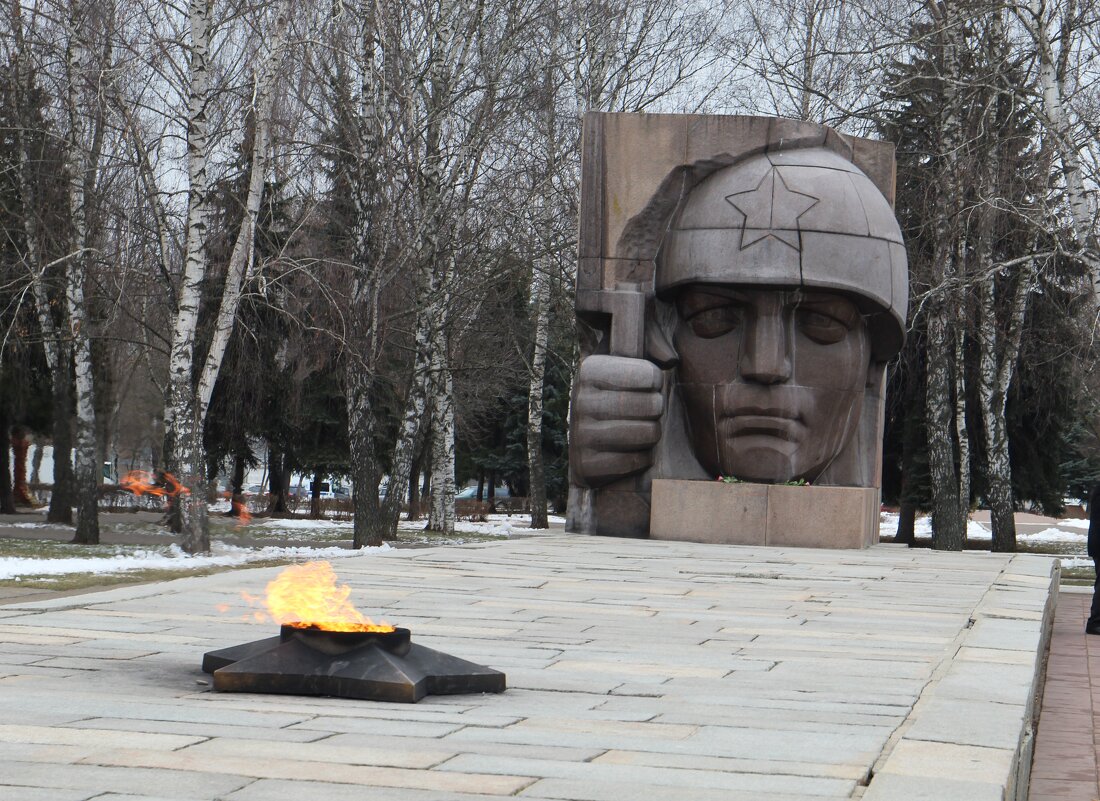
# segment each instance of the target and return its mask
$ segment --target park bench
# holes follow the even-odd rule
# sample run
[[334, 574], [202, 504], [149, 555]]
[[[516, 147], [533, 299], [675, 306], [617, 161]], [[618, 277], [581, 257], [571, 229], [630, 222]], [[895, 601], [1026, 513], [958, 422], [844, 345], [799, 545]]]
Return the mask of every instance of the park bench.
[[511, 515], [529, 513], [530, 509], [529, 498], [525, 497], [503, 497], [501, 498], [495, 498], [490, 501], [493, 513]]
[[479, 522], [485, 522], [492, 508], [489, 502], [466, 499], [457, 499], [455, 502], [455, 515], [457, 519]]

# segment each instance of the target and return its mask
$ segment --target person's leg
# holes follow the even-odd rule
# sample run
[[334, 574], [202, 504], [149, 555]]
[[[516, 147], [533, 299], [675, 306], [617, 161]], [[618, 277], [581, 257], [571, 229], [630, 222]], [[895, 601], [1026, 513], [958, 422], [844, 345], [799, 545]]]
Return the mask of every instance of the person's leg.
[[1100, 634], [1100, 561], [1094, 559], [1094, 566], [1097, 572], [1097, 577], [1094, 586], [1094, 591], [1089, 618], [1086, 625], [1086, 633], [1093, 634]]

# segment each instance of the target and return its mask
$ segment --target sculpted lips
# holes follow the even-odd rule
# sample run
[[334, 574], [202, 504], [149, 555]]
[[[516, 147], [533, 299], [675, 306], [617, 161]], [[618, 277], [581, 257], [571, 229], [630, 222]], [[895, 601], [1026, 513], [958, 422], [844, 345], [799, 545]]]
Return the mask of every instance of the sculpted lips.
[[789, 440], [797, 439], [804, 425], [799, 416], [793, 411], [774, 408], [746, 407], [735, 409], [732, 413], [725, 415], [722, 421], [722, 428], [727, 436], [734, 437], [757, 435], [769, 436]]

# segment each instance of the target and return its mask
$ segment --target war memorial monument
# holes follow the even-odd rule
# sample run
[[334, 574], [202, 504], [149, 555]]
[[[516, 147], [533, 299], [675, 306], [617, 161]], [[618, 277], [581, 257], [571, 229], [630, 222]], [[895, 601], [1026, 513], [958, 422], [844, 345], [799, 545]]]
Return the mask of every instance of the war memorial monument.
[[894, 160], [892, 144], [843, 136], [824, 126], [779, 118], [592, 114], [585, 119], [577, 308], [583, 343], [572, 408], [570, 529], [581, 533], [748, 544], [863, 547], [877, 541], [885, 365], [902, 347], [908, 296], [907, 261], [900, 229], [893, 212]]

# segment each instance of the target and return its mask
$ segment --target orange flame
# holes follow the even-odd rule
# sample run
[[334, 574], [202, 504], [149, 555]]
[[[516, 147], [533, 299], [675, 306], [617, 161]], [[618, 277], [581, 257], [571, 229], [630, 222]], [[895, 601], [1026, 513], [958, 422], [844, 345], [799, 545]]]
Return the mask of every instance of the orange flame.
[[330, 563], [322, 560], [288, 567], [267, 586], [266, 606], [277, 623], [302, 628], [318, 628], [331, 631], [392, 632], [395, 628], [383, 622], [376, 624], [356, 610], [348, 600], [352, 589], [345, 584], [337, 584], [337, 577]]
[[187, 494], [191, 491], [182, 485], [172, 474], [165, 472], [160, 473], [160, 481], [150, 472], [138, 470], [128, 472], [119, 481], [119, 486], [138, 496], [145, 494], [161, 497], [172, 497], [182, 494]]

